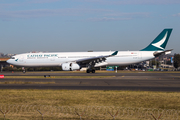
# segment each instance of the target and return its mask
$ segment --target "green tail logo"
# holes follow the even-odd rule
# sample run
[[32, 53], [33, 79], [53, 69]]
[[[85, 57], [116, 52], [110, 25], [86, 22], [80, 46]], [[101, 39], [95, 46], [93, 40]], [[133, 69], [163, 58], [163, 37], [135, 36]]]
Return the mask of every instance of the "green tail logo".
[[172, 29], [164, 29], [150, 44], [145, 48], [140, 51], [164, 51], [165, 48], [169, 39], [170, 35], [172, 31]]

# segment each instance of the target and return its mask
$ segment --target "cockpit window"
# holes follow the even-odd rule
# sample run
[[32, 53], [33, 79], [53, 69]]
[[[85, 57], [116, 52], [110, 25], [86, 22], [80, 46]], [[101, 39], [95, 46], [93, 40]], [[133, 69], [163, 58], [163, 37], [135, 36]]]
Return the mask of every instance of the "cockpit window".
[[15, 57], [11, 57], [11, 59], [15, 59]]

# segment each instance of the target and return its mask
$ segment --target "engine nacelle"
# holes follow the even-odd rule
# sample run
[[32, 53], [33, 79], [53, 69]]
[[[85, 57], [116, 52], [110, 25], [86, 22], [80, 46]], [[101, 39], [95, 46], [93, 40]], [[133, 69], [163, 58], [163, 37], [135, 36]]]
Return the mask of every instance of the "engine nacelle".
[[80, 66], [78, 64], [74, 63], [63, 63], [62, 66], [62, 70], [67, 71], [71, 71], [80, 69]]

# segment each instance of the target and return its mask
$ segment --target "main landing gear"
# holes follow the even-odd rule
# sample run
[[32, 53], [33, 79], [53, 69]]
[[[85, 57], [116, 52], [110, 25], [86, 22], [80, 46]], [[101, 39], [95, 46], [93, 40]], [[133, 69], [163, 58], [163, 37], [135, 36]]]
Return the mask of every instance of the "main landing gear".
[[26, 73], [26, 71], [24, 67], [22, 67], [22, 72], [25, 73]]
[[89, 72], [95, 73], [95, 69], [88, 69], [87, 68], [86, 73], [91, 73]]

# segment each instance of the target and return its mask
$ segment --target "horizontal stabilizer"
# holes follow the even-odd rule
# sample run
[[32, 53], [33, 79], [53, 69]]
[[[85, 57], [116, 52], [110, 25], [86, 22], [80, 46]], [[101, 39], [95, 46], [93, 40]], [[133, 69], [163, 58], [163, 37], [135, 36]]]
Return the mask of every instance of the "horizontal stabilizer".
[[167, 54], [171, 53], [171, 52], [173, 49], [169, 50], [168, 50], [161, 52], [155, 52], [152, 54], [156, 57], [158, 57], [158, 56]]

